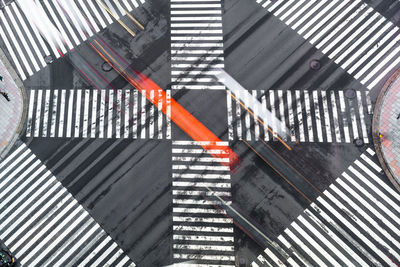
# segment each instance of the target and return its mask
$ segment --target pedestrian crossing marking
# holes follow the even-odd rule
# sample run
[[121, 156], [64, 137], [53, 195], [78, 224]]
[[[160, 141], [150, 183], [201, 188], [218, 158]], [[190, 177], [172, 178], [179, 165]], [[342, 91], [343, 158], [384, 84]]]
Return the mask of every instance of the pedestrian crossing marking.
[[400, 63], [400, 48], [397, 44], [400, 38], [397, 32], [399, 28], [361, 0], [351, 1], [333, 1], [327, 0], [319, 1], [313, 0], [309, 1], [257, 0], [256, 2], [275, 16], [325, 54], [337, 64], [370, 90], [374, 88], [378, 83]]
[[[170, 100], [171, 94], [169, 89], [165, 98], [159, 98], [161, 104], [159, 108], [155, 108], [153, 104], [135, 90], [125, 90], [119, 89], [115, 90], [63, 89], [47, 90], [39, 89], [31, 89], [29, 93], [29, 101], [26, 137], [45, 137], [60, 138], [64, 137], [71, 138], [96, 138], [171, 139], [171, 126], [170, 117], [164, 115], [161, 108], [164, 104], [167, 108], [167, 114], [170, 114]], [[154, 90], [150, 92], [150, 96], [153, 100], [156, 93], [161, 96], [161, 90]]]
[[[285, 132], [286, 125], [290, 131], [286, 136], [282, 136], [283, 139], [292, 142], [338, 142], [349, 143], [359, 138], [365, 143], [370, 143], [369, 136], [371, 120], [368, 111], [370, 108], [371, 102], [366, 100], [370, 97], [364, 91], [357, 91], [354, 99], [345, 98], [343, 90], [337, 91], [307, 90], [289, 90], [285, 91], [281, 90], [253, 90], [252, 95], [256, 97], [267, 109], [271, 111], [272, 116], [276, 117], [282, 121], [282, 132]], [[253, 116], [236, 101], [234, 97], [227, 93], [228, 124], [229, 140], [242, 139], [249, 141], [262, 139], [266, 141], [278, 141], [276, 134], [271, 133], [267, 127], [272, 122], [268, 122], [268, 118], [262, 118], [262, 124], [255, 116], [260, 116], [257, 105], [247, 107], [255, 114]], [[277, 125], [270, 125], [271, 129], [276, 129]]]
[[[400, 227], [399, 221], [400, 195], [391, 188], [381, 177], [381, 169], [377, 164], [377, 160], [372, 149], [369, 148], [357, 159], [316, 200], [301, 214], [292, 223], [277, 239], [277, 243], [282, 245], [288, 253], [292, 255], [296, 265], [316, 265], [323, 266], [327, 265], [350, 266], [381, 266], [385, 265], [397, 266], [400, 253], [399, 231]], [[254, 262], [253, 267], [264, 263], [261, 258], [271, 264], [275, 260], [264, 251]]]
[[[228, 146], [227, 142], [213, 142], [205, 141], [201, 142], [191, 141], [172, 141], [172, 179], [173, 201], [173, 253], [174, 262], [178, 262], [183, 259], [195, 259], [197, 264], [208, 266], [234, 266], [235, 259], [234, 250], [233, 219], [226, 216], [226, 211], [217, 207], [221, 204], [219, 200], [209, 199], [213, 196], [206, 188], [212, 188], [213, 194], [227, 198], [231, 197], [230, 189], [231, 187], [229, 167], [220, 164], [223, 162], [229, 162], [229, 156], [216, 158], [210, 158], [208, 153], [198, 146], [214, 144], [221, 147], [220, 154], [225, 154], [224, 147]], [[216, 147], [212, 153], [218, 153], [218, 147]]]
[[[219, 68], [224, 68], [223, 45], [223, 39], [221, 1], [217, 0], [210, 1], [206, 0], [194, 3], [176, 0], [171, 0], [171, 89], [197, 89], [224, 90], [225, 86], [214, 78]], [[193, 16], [193, 14], [200, 15], [202, 16]]]
[[[34, 19], [26, 15], [23, 7], [23, 0], [18, 0], [12, 2], [4, 7], [0, 12], [0, 43], [4, 44], [10, 57], [9, 60], [13, 64], [22, 80], [25, 80], [34, 74], [47, 66], [47, 64], [44, 59], [48, 56], [55, 58], [60, 58], [60, 52], [65, 54], [95, 34], [114, 22], [107, 12], [99, 4], [97, 0], [77, 0], [69, 1], [67, 5], [62, 3], [57, 0], [51, 0], [37, 1], [38, 6], [53, 24], [60, 33], [57, 39], [43, 37], [35, 26]], [[139, 6], [136, 0], [122, 0], [114, 14], [117, 20], [126, 15], [125, 9], [128, 13]], [[60, 48], [59, 52], [56, 47]]]
[[0, 163], [0, 196], [1, 200], [0, 207], [0, 237], [7, 247], [11, 249], [22, 265], [29, 266], [62, 266], [79, 265], [87, 263], [91, 266], [103, 266], [103, 261], [115, 266], [123, 262], [125, 264], [129, 262], [129, 266], [136, 266], [93, 219], [89, 214], [62, 185], [38, 158], [32, 152], [25, 144], [21, 145]]

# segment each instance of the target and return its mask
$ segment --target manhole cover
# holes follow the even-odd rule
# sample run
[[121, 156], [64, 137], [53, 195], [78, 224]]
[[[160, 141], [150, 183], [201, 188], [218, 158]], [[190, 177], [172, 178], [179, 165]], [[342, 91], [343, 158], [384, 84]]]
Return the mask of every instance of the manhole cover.
[[51, 64], [53, 61], [53, 57], [50, 55], [49, 55], [44, 58], [44, 59], [47, 64]]
[[362, 139], [359, 138], [354, 140], [354, 144], [358, 147], [360, 147], [364, 145], [364, 143]]
[[104, 62], [102, 65], [102, 70], [106, 72], [108, 72], [112, 70], [113, 68], [111, 64], [107, 62]]
[[309, 66], [310, 64], [310, 68], [314, 70], [319, 70], [321, 68], [321, 64], [319, 60], [313, 59], [315, 60], [311, 60]]
[[356, 95], [356, 91], [353, 89], [347, 89], [348, 90], [345, 90], [344, 94], [346, 95], [344, 96], [350, 99], [354, 98]]

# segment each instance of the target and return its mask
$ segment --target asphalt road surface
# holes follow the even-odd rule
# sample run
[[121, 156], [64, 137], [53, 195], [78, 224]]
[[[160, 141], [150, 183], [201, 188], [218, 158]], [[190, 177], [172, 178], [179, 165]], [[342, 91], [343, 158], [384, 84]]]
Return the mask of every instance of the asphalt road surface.
[[[23, 133], [11, 153], [10, 162], [1, 166], [2, 188], [11, 188], [11, 192], [0, 197], [9, 205], [16, 203], [11, 211], [1, 206], [2, 230], [12, 229], [0, 237], [24, 266], [78, 265], [82, 263], [95, 266], [113, 265], [165, 266], [183, 262], [183, 266], [202, 264], [207, 266], [348, 265], [394, 265], [400, 262], [399, 232], [400, 198], [381, 170], [373, 150], [371, 130], [372, 108], [380, 88], [397, 66], [397, 46], [389, 47], [396, 38], [400, 4], [395, 1], [353, 1], [336, 5], [328, 1], [306, 7], [303, 2], [229, 0], [225, 1], [171, 1], [147, 0], [135, 7], [134, 1], [119, 1], [143, 26], [143, 30], [112, 1], [103, 1], [113, 14], [121, 17], [119, 22], [93, 1], [75, 1], [76, 10], [55, 0], [38, 1], [64, 40], [51, 46], [52, 37], [39, 41], [40, 28], [28, 23], [40, 18], [24, 14], [23, 0], [14, 2], [3, 9], [0, 21], [1, 48], [6, 52], [24, 82], [29, 100], [28, 116]], [[222, 68], [289, 128], [286, 136], [278, 136], [266, 130], [266, 125], [253, 117], [260, 111], [255, 102], [251, 107], [242, 106], [236, 100], [241, 95], [230, 95], [223, 81], [216, 81], [213, 73]], [[176, 124], [167, 112], [174, 106], [168, 98], [174, 99], [221, 140], [214, 145], [218, 156], [214, 157], [203, 151], [201, 139], [193, 141], [188, 130]], [[49, 204], [48, 215], [44, 213], [30, 222], [28, 217], [12, 225], [46, 191], [41, 178], [45, 170], [50, 171], [59, 189], [45, 200]], [[160, 89], [154, 89], [149, 98], [159, 99], [156, 107], [121, 75], [121, 70], [131, 73], [135, 70], [146, 75], [167, 93], [159, 100]], [[227, 146], [241, 158], [237, 162], [224, 155]], [[99, 54], [92, 45], [97, 42], [108, 49]], [[85, 17], [86, 25], [80, 24], [77, 10]], [[111, 51], [120, 57], [113, 61], [105, 51]], [[53, 229], [61, 234], [46, 240]], [[43, 55], [51, 55], [51, 63], [43, 62]], [[33, 203], [17, 211], [24, 202]], [[39, 22], [44, 29], [48, 26], [44, 20]], [[114, 64], [106, 64], [102, 54]], [[12, 182], [14, 177], [20, 176], [22, 181]], [[137, 33], [133, 36], [123, 25]], [[93, 236], [85, 235], [93, 227]], [[39, 231], [47, 225], [49, 232]], [[361, 72], [374, 59], [367, 71]], [[66, 255], [68, 250], [74, 251], [73, 255]], [[20, 193], [9, 196], [16, 189]], [[31, 213], [39, 214], [39, 207]]]

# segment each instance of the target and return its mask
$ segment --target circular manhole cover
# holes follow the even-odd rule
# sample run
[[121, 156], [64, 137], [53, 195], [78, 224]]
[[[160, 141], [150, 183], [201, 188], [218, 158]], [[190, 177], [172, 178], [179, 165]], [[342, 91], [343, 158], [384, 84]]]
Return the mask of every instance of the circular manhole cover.
[[112, 70], [113, 68], [111, 64], [107, 62], [104, 62], [102, 65], [102, 70], [106, 72], [108, 72]]
[[321, 64], [319, 60], [314, 59], [312, 60], [311, 60], [309, 65], [311, 69], [315, 70], [319, 70], [321, 68]]
[[49, 55], [47, 55], [44, 59], [47, 64], [51, 64], [52, 63], [54, 59], [53, 60], [53, 56]]
[[348, 89], [346, 90], [345, 90], [344, 94], [346, 98], [352, 99], [355, 98], [356, 94], [356, 91], [353, 89]]
[[364, 145], [364, 143], [362, 139], [360, 138], [354, 140], [354, 144], [358, 147], [360, 147]]

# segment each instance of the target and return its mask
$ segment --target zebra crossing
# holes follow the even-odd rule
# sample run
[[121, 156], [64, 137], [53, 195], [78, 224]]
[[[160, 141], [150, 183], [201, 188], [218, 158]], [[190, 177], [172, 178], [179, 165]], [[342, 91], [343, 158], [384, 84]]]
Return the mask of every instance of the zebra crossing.
[[[112, 23], [113, 19], [102, 6], [102, 0], [80, 0], [68, 1], [68, 4], [62, 2], [57, 0], [44, 0], [35, 2], [52, 23], [59, 31], [61, 35], [54, 39], [47, 36], [42, 36], [38, 29], [34, 25], [33, 19], [28, 11], [23, 9], [20, 4], [25, 0], [17, 0], [6, 6], [0, 12], [0, 44], [9, 54], [9, 59], [15, 67], [22, 80], [26, 79], [47, 66], [45, 58], [51, 56], [54, 58], [59, 58], [63, 55]], [[115, 18], [118, 19], [139, 6], [137, 0], [126, 0], [118, 1], [105, 0], [106, 4], [113, 9]], [[67, 17], [71, 18], [70, 22]], [[144, 0], [140, 1], [144, 4]]]
[[[161, 110], [163, 106], [167, 106], [167, 114], [170, 114], [171, 91], [167, 89], [165, 97], [159, 99], [159, 109], [136, 90], [124, 90], [120, 89], [114, 90], [64, 89], [31, 89], [28, 94], [29, 98], [28, 114], [26, 132], [26, 137], [43, 137], [58, 138], [62, 137], [89, 138], [122, 138], [145, 139], [171, 139], [171, 122], [169, 116], [165, 116]], [[152, 90], [150, 95], [154, 100], [156, 95], [161, 96], [161, 90]]]
[[292, 29], [302, 36], [325, 54], [370, 90], [393, 69], [400, 64], [400, 49], [398, 45], [399, 37], [398, 32], [399, 28], [393, 23], [385, 18], [361, 0], [352, 1], [328, 0], [318, 1], [314, 0], [310, 1], [290, 1], [280, 0], [274, 1], [266, 0], [255, 0], [261, 5]]
[[[381, 169], [378, 165], [378, 161], [373, 150], [369, 148], [359, 158], [355, 160], [327, 190], [313, 203], [278, 237], [276, 242], [290, 255], [294, 261], [288, 265], [295, 266], [305, 265], [310, 266], [398, 266], [400, 258], [400, 195], [382, 179]], [[268, 252], [261, 253], [251, 266], [270, 266], [277, 263], [276, 259], [282, 259], [280, 255], [272, 254]], [[285, 261], [281, 260], [279, 265], [284, 267]]]
[[[282, 138], [291, 142], [336, 142], [349, 143], [356, 139], [362, 139], [365, 144], [370, 142], [368, 135], [372, 111], [372, 107], [369, 96], [363, 91], [356, 91], [354, 99], [345, 97], [345, 91], [303, 90], [254, 90], [250, 93], [259, 100], [271, 113], [282, 121], [282, 132], [285, 132], [286, 126], [291, 132]], [[244, 108], [233, 93], [227, 92], [228, 126], [229, 140], [240, 139], [244, 139], [248, 141], [262, 139], [266, 141], [274, 141], [278, 140], [276, 134], [268, 129], [269, 122], [266, 118], [261, 121], [254, 119], [260, 116], [257, 105]], [[276, 129], [277, 125], [272, 125], [271, 129]]]
[[223, 43], [221, 0], [198, 0], [194, 1], [176, 0], [171, 0], [171, 89], [210, 89], [212, 90], [225, 89], [224, 85], [216, 81], [214, 76], [218, 71], [218, 69], [224, 68]]
[[[201, 142], [191, 141], [172, 141], [172, 179], [173, 201], [173, 258], [176, 263], [193, 260], [193, 266], [235, 266], [233, 220], [227, 216], [226, 211], [218, 207], [221, 201], [210, 196], [219, 196], [227, 201], [231, 196], [230, 190], [231, 186], [229, 166], [221, 165], [221, 163], [229, 163], [229, 156], [213, 158], [199, 145], [212, 143], [208, 141]], [[221, 146], [220, 151], [217, 147], [213, 153], [224, 155], [227, 142], [216, 142], [212, 145]], [[192, 266], [186, 262], [183, 266]]]
[[62, 185], [28, 147], [23, 143], [0, 164], [0, 238], [13, 252], [23, 266], [130, 266], [136, 266], [92, 218], [89, 214]]

